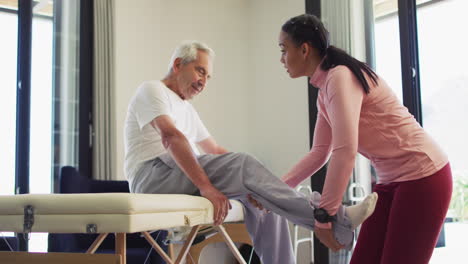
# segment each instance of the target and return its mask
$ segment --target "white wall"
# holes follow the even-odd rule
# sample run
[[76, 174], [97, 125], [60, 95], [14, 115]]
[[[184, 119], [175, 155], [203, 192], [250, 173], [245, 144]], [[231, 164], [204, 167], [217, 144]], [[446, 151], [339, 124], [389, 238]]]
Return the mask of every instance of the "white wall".
[[145, 80], [160, 79], [166, 74], [169, 61], [174, 48], [183, 40], [195, 39], [205, 42], [216, 51], [213, 77], [206, 89], [193, 103], [212, 134], [221, 144], [233, 151], [248, 151], [249, 128], [246, 121], [249, 116], [247, 105], [249, 98], [249, 72], [248, 40], [247, 36], [248, 24], [245, 14], [249, 0], [209, 0], [197, 1], [197, 5], [193, 5], [193, 1], [146, 0], [130, 1], [116, 0], [115, 9], [115, 42], [116, 100], [115, 104], [116, 122], [116, 170], [118, 179], [124, 179], [123, 168], [124, 149], [123, 144], [123, 124], [125, 119], [128, 102], [139, 84]]
[[145, 80], [162, 78], [165, 74], [170, 57], [175, 46], [182, 41], [188, 39], [195, 39], [205, 42], [213, 48], [217, 54], [214, 66], [213, 78], [204, 92], [193, 102], [211, 133], [219, 142], [230, 150], [251, 152], [276, 174], [280, 177], [308, 148], [308, 123], [306, 79], [290, 80], [279, 61], [280, 52], [276, 42], [281, 25], [290, 17], [304, 12], [304, 1], [230, 0], [201, 0], [195, 5], [190, 0], [144, 0], [132, 1], [116, 0], [115, 9], [115, 69], [116, 73], [115, 118], [116, 170], [118, 179], [124, 179], [123, 170], [123, 126], [128, 102], [138, 85]]
[[299, 0], [290, 1], [274, 0], [256, 0], [251, 2], [249, 11], [250, 19], [249, 41], [252, 55], [250, 66], [251, 79], [249, 92], [251, 97], [249, 108], [251, 113], [251, 118], [249, 122], [251, 140], [250, 145], [253, 154], [278, 176], [283, 174], [307, 152], [309, 143], [307, 78], [290, 79], [280, 60], [280, 50], [278, 44], [278, 37], [282, 24], [292, 17], [305, 12], [305, 1]]

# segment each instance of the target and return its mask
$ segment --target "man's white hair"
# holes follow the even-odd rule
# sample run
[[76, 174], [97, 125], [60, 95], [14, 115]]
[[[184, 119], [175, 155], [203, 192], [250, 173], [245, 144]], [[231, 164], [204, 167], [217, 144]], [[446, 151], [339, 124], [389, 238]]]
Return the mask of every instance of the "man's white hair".
[[177, 58], [181, 58], [181, 63], [183, 64], [187, 64], [197, 59], [197, 51], [203, 51], [207, 53], [212, 59], [214, 59], [215, 55], [214, 51], [204, 43], [196, 41], [185, 41], [179, 45], [175, 50], [170, 61], [168, 68], [168, 76], [172, 71], [172, 69], [174, 62]]

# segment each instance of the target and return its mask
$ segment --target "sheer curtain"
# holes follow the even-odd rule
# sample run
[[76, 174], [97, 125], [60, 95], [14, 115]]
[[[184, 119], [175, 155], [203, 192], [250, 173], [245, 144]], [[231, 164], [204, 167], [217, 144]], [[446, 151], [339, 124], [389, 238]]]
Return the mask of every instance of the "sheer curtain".
[[[342, 49], [352, 56], [366, 63], [366, 35], [365, 18], [366, 12], [364, 8], [366, 4], [372, 3], [372, 0], [329, 0], [325, 1], [321, 1], [321, 19], [330, 33], [330, 44]], [[355, 167], [348, 190], [344, 197], [344, 201], [350, 204], [360, 200], [371, 191], [371, 175], [370, 162], [365, 158], [358, 154]], [[342, 250], [335, 253], [330, 251], [330, 263], [342, 264], [349, 263], [351, 255], [349, 251]]]
[[[372, 0], [355, 1], [349, 0], [328, 0], [322, 2], [322, 20], [330, 33], [330, 44], [342, 49], [352, 56], [364, 62], [367, 62], [366, 53], [366, 30], [365, 19], [366, 15], [365, 5], [370, 5], [372, 9]], [[362, 197], [370, 193], [371, 189], [371, 179], [370, 162], [365, 158], [360, 155], [358, 155], [352, 181], [355, 185], [359, 187], [356, 194], [349, 192], [345, 199], [352, 201], [357, 201]]]
[[94, 79], [93, 102], [93, 124], [94, 128], [93, 133], [93, 178], [103, 180], [114, 180], [116, 176], [113, 170], [113, 164], [115, 159], [114, 154], [115, 150], [113, 145], [112, 134], [113, 122], [112, 107], [114, 96], [113, 90], [114, 88], [114, 74], [113, 21], [113, 14], [114, 4], [112, 0], [100, 0], [94, 1]]
[[325, 26], [330, 32], [330, 44], [342, 49], [350, 53], [351, 49], [351, 12], [350, 8], [351, 4], [349, 0], [328, 0], [326, 1], [321, 1], [321, 19]]

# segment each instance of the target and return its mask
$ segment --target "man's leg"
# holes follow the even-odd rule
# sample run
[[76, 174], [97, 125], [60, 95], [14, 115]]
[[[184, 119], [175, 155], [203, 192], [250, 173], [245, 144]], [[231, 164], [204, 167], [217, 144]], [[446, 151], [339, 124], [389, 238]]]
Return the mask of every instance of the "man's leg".
[[269, 264], [292, 264], [296, 263], [294, 257], [288, 224], [286, 219], [274, 213], [268, 213], [259, 210], [249, 203], [246, 199], [239, 200], [244, 204], [245, 210], [245, 217], [244, 217], [246, 226], [254, 245], [254, 249], [261, 259], [262, 263]]
[[[345, 246], [345, 249], [351, 250], [353, 245], [354, 239], [354, 231], [351, 226], [352, 224], [350, 220], [346, 215], [344, 206], [340, 206], [336, 214], [335, 223], [341, 223], [339, 224], [332, 224], [332, 228], [335, 238], [337, 242]], [[312, 206], [316, 208], [319, 206], [321, 195], [320, 193], [314, 191], [310, 197]]]
[[[310, 229], [314, 228], [313, 206], [310, 199], [292, 189], [269, 171], [256, 159], [246, 153], [229, 153], [221, 155], [202, 155], [198, 157], [198, 161], [205, 171], [213, 185], [229, 198], [242, 197], [251, 194], [268, 209], [286, 218], [292, 222]], [[140, 172], [132, 191], [146, 193], [181, 193], [193, 195], [200, 195], [198, 190], [178, 167], [172, 158], [167, 153], [153, 162], [148, 162]], [[352, 241], [341, 241], [339, 237], [352, 238], [352, 232], [350, 220], [339, 211], [338, 221], [334, 223], [335, 236], [341, 244], [347, 244]]]
[[[258, 160], [247, 154], [243, 153], [230, 153], [222, 155], [202, 155], [198, 160], [210, 178], [215, 187], [229, 197], [245, 195], [250, 194], [267, 208], [272, 211], [286, 218], [294, 223], [310, 229], [314, 228], [314, 201], [293, 189], [283, 182], [262, 165]], [[353, 239], [353, 231], [351, 227], [351, 223], [344, 213], [344, 210], [339, 209], [338, 214], [337, 221], [333, 224], [335, 236], [341, 244], [349, 245]]]
[[229, 197], [235, 197], [250, 194], [270, 210], [280, 215], [284, 216], [293, 222], [313, 229], [313, 207], [309, 198], [291, 188], [274, 175], [258, 161], [250, 155], [243, 153], [228, 153], [221, 155], [203, 155], [199, 157], [199, 162], [209, 177], [214, 186]]
[[[239, 200], [244, 204], [245, 210], [245, 215], [244, 220], [248, 231], [254, 245], [255, 250], [264, 264], [295, 264], [288, 225], [286, 219], [274, 213], [265, 213], [252, 206], [247, 200], [244, 189], [237, 186], [243, 185], [239, 182], [240, 176], [224, 175], [219, 174], [226, 169], [223, 162], [215, 162], [205, 159], [200, 163], [205, 165], [206, 171], [212, 182], [216, 187], [224, 185], [228, 186], [219, 190], [230, 193], [226, 195], [230, 198]], [[182, 193], [196, 195], [197, 189], [171, 160], [166, 155], [164, 163], [160, 158], [147, 163], [138, 175], [139, 179], [132, 189], [132, 192], [145, 193]], [[235, 172], [238, 168], [232, 167]], [[207, 162], [210, 166], [206, 166]]]

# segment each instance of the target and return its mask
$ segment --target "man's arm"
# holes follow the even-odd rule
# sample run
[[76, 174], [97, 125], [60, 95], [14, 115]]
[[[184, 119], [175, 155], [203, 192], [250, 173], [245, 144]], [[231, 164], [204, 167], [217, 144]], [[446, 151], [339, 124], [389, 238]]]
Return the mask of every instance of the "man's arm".
[[200, 191], [201, 195], [211, 201], [214, 207], [214, 223], [217, 225], [221, 224], [225, 218], [231, 206], [227, 197], [213, 186], [203, 169], [199, 164], [186, 137], [176, 128], [171, 118], [166, 115], [161, 115], [151, 121], [151, 125], [161, 133], [163, 144], [170, 154], [174, 159], [179, 167]]
[[212, 154], [223, 154], [228, 152], [227, 150], [218, 144], [217, 143], [214, 139], [213, 137], [208, 137], [208, 138], [199, 142], [198, 143], [198, 144], [202, 149], [205, 153]]

